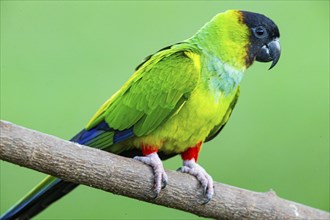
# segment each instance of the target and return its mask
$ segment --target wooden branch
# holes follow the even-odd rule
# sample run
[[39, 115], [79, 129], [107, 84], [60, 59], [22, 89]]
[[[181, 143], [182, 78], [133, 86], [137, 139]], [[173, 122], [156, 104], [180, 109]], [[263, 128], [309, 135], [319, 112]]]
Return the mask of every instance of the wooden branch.
[[167, 170], [169, 182], [166, 188], [162, 190], [160, 196], [154, 200], [152, 191], [153, 179], [152, 171], [148, 166], [136, 161], [99, 150], [69, 142], [52, 136], [15, 125], [1, 120], [0, 125], [1, 132], [0, 137], [0, 159], [49, 174], [76, 183], [82, 184], [125, 196], [148, 202], [189, 212], [200, 216], [219, 219], [313, 219], [330, 219], [330, 213], [279, 198], [274, 192], [258, 193], [215, 182], [215, 195], [211, 201], [205, 205], [200, 204], [201, 190], [195, 178], [189, 175]]

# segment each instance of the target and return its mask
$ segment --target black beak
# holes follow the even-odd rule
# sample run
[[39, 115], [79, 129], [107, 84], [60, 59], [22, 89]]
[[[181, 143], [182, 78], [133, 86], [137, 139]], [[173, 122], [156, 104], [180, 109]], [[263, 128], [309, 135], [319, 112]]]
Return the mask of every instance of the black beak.
[[272, 63], [269, 69], [269, 70], [273, 68], [277, 63], [280, 57], [281, 52], [280, 49], [280, 45], [278, 37], [269, 43], [261, 47], [261, 48], [258, 52], [256, 58], [257, 61], [262, 62], [268, 62], [272, 61]]

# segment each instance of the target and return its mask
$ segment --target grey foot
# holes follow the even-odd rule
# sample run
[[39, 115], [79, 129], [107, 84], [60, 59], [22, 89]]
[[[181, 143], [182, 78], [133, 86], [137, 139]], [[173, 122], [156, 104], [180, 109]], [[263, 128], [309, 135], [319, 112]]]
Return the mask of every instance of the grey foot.
[[183, 161], [183, 166], [180, 168], [178, 170], [184, 173], [187, 173], [196, 177], [196, 178], [200, 183], [203, 189], [203, 192], [205, 196], [205, 200], [201, 203], [204, 204], [208, 203], [211, 200], [214, 193], [214, 189], [213, 180], [211, 176], [198, 164], [196, 163], [194, 159], [190, 160], [187, 160]]
[[160, 193], [161, 189], [165, 188], [167, 184], [168, 180], [167, 174], [166, 173], [163, 167], [162, 161], [160, 159], [157, 153], [152, 153], [146, 156], [137, 156], [132, 159], [134, 159], [144, 163], [152, 167], [154, 174], [154, 190], [156, 194], [155, 199]]

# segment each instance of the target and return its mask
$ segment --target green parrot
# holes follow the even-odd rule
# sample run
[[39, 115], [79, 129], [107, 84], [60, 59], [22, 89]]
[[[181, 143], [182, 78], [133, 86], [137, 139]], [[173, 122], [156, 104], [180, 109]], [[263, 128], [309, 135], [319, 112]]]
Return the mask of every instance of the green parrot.
[[[178, 170], [195, 176], [201, 184], [204, 194], [202, 201], [206, 204], [211, 198], [214, 193], [212, 177], [197, 163], [198, 156], [203, 144], [211, 140], [218, 135], [228, 121], [238, 99], [240, 90], [239, 86], [246, 70], [256, 60], [262, 62], [272, 62], [270, 68], [274, 67], [280, 58], [279, 30], [275, 23], [264, 15], [251, 12], [236, 10], [229, 10], [215, 16], [212, 20], [207, 23], [192, 37], [179, 43], [164, 48], [146, 58], [136, 69], [134, 73], [118, 92], [103, 104], [84, 129], [71, 139], [71, 141], [127, 157], [131, 157], [152, 167], [154, 174], [154, 184], [152, 188], [157, 196], [166, 185], [168, 178], [161, 161], [180, 154], [184, 165]], [[74, 189], [78, 185], [48, 175], [45, 180], [2, 216], [0, 220], [15, 219], [28, 219], [36, 215], [52, 203]]]

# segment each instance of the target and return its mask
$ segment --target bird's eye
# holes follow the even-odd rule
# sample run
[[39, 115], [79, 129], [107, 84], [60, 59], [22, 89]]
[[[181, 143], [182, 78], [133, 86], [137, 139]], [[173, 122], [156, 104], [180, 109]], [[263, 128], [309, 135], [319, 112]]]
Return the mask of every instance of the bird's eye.
[[253, 32], [256, 37], [259, 38], [264, 38], [268, 36], [267, 30], [263, 27], [261, 26], [259, 27], [253, 28]]

